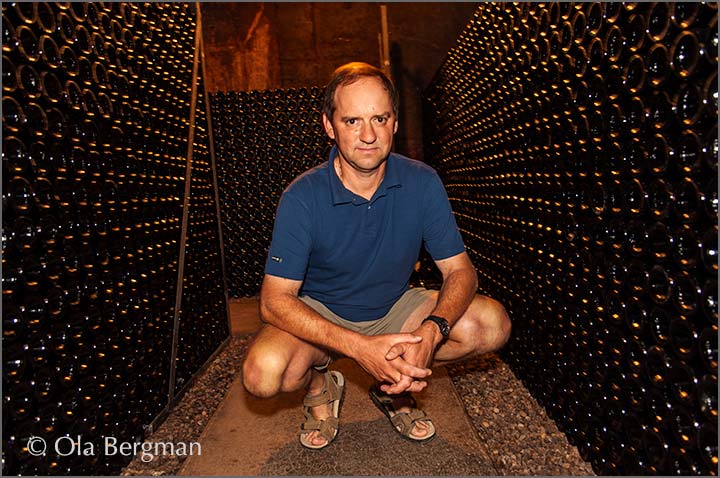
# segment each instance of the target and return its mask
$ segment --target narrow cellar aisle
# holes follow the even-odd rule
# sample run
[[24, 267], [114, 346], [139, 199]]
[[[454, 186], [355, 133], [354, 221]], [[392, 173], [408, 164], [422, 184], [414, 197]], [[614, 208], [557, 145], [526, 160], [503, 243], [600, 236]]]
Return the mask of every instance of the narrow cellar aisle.
[[[423, 446], [405, 441], [391, 430], [387, 421], [367, 398], [370, 377], [348, 360], [340, 360], [331, 367], [343, 371], [350, 381], [341, 417], [341, 432], [334, 444], [323, 452], [309, 452], [298, 445], [297, 434], [302, 416], [300, 407], [301, 393], [288, 394], [269, 400], [259, 400], [249, 396], [242, 387], [241, 372], [242, 351], [259, 324], [256, 297], [231, 300], [231, 329], [235, 337], [203, 375], [219, 375], [221, 369], [232, 372], [217, 381], [201, 376], [171, 415], [147, 441], [163, 441], [172, 436], [175, 441], [200, 442], [202, 453], [183, 460], [159, 457], [145, 464], [138, 456], [124, 471], [125, 475], [173, 474], [202, 476], [215, 475], [366, 475], [389, 476], [449, 475], [464, 476], [495, 475], [594, 475], [592, 469], [578, 454], [520, 382], [496, 356], [480, 358], [463, 366], [437, 370], [428, 389], [418, 398], [438, 426], [438, 438]], [[211, 390], [224, 389], [228, 391], [214, 406], [201, 398]], [[186, 421], [200, 417], [211, 417], [201, 425], [187, 427]]]

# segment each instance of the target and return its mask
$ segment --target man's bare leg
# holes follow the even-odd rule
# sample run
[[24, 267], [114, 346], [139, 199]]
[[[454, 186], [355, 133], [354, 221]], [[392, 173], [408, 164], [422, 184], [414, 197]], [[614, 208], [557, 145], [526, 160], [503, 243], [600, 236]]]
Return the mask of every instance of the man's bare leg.
[[[477, 355], [496, 351], [506, 343], [510, 334], [511, 326], [509, 318], [504, 308], [499, 302], [482, 295], [476, 295], [467, 310], [453, 326], [448, 339], [439, 346], [435, 354], [432, 365], [437, 366], [463, 360]], [[421, 326], [423, 320], [434, 310], [437, 300], [437, 292], [433, 297], [428, 299], [409, 316], [402, 328], [401, 332], [409, 333]], [[413, 436], [422, 437], [428, 434], [429, 429], [426, 423], [422, 421], [417, 421], [412, 432]], [[397, 407], [400, 412], [410, 412], [409, 408], [398, 400]]]
[[[282, 392], [289, 392], [305, 388], [309, 394], [318, 394], [324, 385], [324, 376], [311, 367], [326, 365], [329, 356], [326, 352], [275, 327], [266, 324], [251, 345], [243, 369], [244, 385], [249, 392], [260, 397], [270, 397]], [[436, 352], [433, 365], [441, 365], [465, 359], [472, 356], [497, 350], [507, 341], [510, 331], [510, 321], [502, 305], [488, 297], [476, 295], [468, 309], [452, 328], [448, 340], [441, 344]], [[434, 309], [437, 299], [437, 293], [413, 312], [405, 322], [401, 332], [413, 332], [422, 322]], [[312, 413], [315, 418], [321, 420], [331, 416], [330, 406], [313, 407]], [[425, 423], [417, 422], [412, 434], [418, 437], [426, 436], [429, 429]], [[323, 437], [315, 436], [310, 438], [314, 444], [319, 445], [326, 441]], [[398, 405], [398, 411], [409, 411], [408, 407]]]
[[[243, 383], [248, 392], [256, 396], [266, 398], [271, 397], [281, 392], [291, 392], [304, 388], [309, 395], [319, 394], [325, 384], [325, 376], [312, 368], [327, 364], [329, 357], [328, 353], [267, 323], [254, 339], [250, 346], [243, 367]], [[313, 417], [319, 420], [324, 420], [331, 416], [330, 405], [322, 405], [311, 409]], [[311, 431], [307, 438], [315, 445], [322, 445], [326, 440], [315, 431]]]
[[[467, 310], [452, 327], [448, 339], [441, 344], [436, 351], [432, 365], [442, 365], [463, 360], [473, 356], [493, 352], [500, 349], [507, 341], [510, 335], [511, 323], [505, 308], [498, 301], [482, 295], [476, 294]], [[428, 299], [409, 316], [402, 328], [401, 332], [411, 332], [419, 327], [424, 319], [431, 313], [437, 302], [437, 291], [433, 297]]]

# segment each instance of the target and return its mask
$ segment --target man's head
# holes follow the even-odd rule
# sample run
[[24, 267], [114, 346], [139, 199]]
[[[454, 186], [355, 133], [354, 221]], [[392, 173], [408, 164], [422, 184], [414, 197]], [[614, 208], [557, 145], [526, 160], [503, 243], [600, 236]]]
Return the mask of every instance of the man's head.
[[335, 94], [338, 87], [348, 85], [353, 83], [364, 77], [373, 77], [379, 79], [389, 95], [394, 115], [397, 119], [399, 107], [399, 97], [396, 88], [390, 79], [378, 68], [366, 63], [360, 62], [351, 62], [338, 67], [333, 73], [325, 91], [323, 105], [323, 113], [332, 121], [336, 109], [335, 98]]
[[351, 63], [338, 68], [327, 90], [325, 98], [325, 111], [322, 118], [324, 128], [329, 137], [337, 144], [339, 160], [357, 171], [365, 174], [380, 170], [391, 151], [394, 135], [397, 130], [397, 100], [397, 95], [392, 84], [380, 70], [364, 63]]

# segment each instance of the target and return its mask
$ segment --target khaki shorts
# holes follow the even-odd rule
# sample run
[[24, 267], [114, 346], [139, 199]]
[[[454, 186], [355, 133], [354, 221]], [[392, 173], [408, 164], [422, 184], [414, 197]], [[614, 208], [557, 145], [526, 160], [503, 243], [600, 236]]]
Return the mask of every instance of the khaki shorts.
[[422, 287], [409, 288], [392, 307], [385, 316], [377, 320], [361, 322], [354, 322], [343, 319], [337, 315], [320, 302], [307, 296], [302, 296], [298, 298], [312, 308], [327, 320], [344, 328], [349, 329], [364, 335], [377, 335], [393, 333], [399, 333], [409, 316], [413, 312], [427, 300], [433, 297], [437, 291], [426, 289]]

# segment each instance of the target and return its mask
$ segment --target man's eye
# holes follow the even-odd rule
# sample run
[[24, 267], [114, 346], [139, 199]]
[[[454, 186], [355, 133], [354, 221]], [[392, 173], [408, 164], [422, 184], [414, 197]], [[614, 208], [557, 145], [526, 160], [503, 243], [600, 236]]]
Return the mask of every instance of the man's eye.
[[377, 122], [381, 124], [386, 122], [387, 120], [387, 118], [383, 117], [378, 117], [377, 120]]
[[355, 125], [356, 123], [356, 119], [348, 119], [346, 122], [346, 124], [351, 125]]

